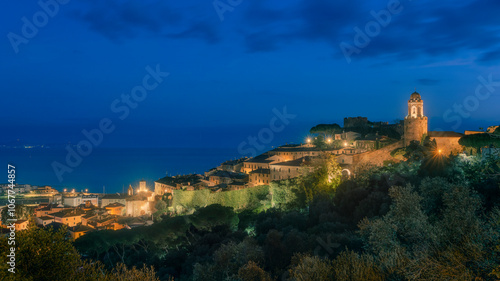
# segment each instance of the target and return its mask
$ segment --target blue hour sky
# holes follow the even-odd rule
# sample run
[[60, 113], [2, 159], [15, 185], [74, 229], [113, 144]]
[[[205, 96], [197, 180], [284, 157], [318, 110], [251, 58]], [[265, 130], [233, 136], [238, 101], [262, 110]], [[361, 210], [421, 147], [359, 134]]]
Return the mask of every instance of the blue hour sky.
[[[341, 123], [345, 116], [365, 116], [374, 121], [391, 121], [404, 118], [409, 95], [416, 89], [422, 95], [430, 130], [474, 130], [499, 123], [498, 110], [500, 103], [500, 2], [492, 0], [478, 1], [392, 1], [257, 0], [185, 1], [51, 0], [31, 1], [21, 0], [4, 3], [0, 33], [2, 99], [0, 144], [24, 143], [35, 144], [52, 144], [75, 143], [83, 138], [82, 131], [96, 129], [103, 118], [109, 118], [116, 129], [105, 137], [102, 146], [169, 147], [237, 147], [242, 141], [268, 127], [275, 114], [274, 109], [296, 115], [282, 131], [275, 133], [270, 145], [301, 141], [307, 134], [309, 128], [319, 123]], [[169, 74], [133, 106], [127, 105], [129, 112], [124, 119], [111, 105], [116, 100], [123, 106], [122, 96], [143, 85], [149, 67]], [[149, 78], [148, 84], [159, 81]]]

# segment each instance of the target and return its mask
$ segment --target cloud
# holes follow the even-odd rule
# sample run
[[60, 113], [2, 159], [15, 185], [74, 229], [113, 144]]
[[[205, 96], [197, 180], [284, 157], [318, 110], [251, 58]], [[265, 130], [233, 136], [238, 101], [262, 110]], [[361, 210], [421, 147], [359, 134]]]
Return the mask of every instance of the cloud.
[[442, 81], [437, 79], [424, 78], [420, 78], [422, 79], [417, 79], [416, 82], [421, 85], [429, 86], [433, 86], [438, 84]]
[[483, 64], [496, 64], [499, 60], [500, 62], [500, 50], [494, 50], [492, 51], [488, 51], [481, 53], [477, 61]]
[[195, 9], [190, 10], [188, 6], [184, 7], [177, 7], [171, 4], [173, 2], [155, 1], [127, 1], [123, 3], [117, 0], [105, 1], [100, 1], [92, 0], [87, 2], [85, 7], [74, 13], [76, 18], [88, 24], [90, 29], [104, 36], [113, 41], [120, 41], [146, 35], [152, 35], [160, 37], [164, 37], [180, 39], [187, 38], [197, 38], [210, 43], [218, 42], [219, 38], [217, 31], [212, 24], [199, 15], [199, 10]]
[[[428, 57], [442, 59], [441, 57], [452, 57], [465, 52], [477, 53], [494, 48], [500, 43], [500, 24], [490, 20], [497, 17], [500, 6], [500, 2], [492, 0], [456, 1], [446, 0], [438, 2], [426, 0], [418, 1], [401, 1], [402, 13], [391, 15], [391, 21], [388, 26], [382, 27], [379, 35], [374, 37], [368, 45], [362, 49], [359, 58], [375, 58], [393, 60], [411, 60], [420, 57]], [[243, 23], [247, 29], [242, 33], [245, 37], [245, 44], [248, 49], [255, 52], [274, 51], [280, 46], [293, 41], [299, 40], [313, 43], [317, 41], [327, 42], [331, 45], [336, 58], [344, 58], [339, 46], [342, 41], [352, 44], [355, 34], [354, 28], [357, 27], [363, 30], [368, 22], [374, 20], [371, 11], [377, 12], [387, 8], [388, 0], [374, 2], [368, 4], [358, 1], [348, 1], [305, 0], [296, 2], [286, 9], [277, 9], [260, 1], [252, 1], [244, 15]], [[478, 61], [499, 60], [497, 52], [486, 52]]]
[[[192, 1], [179, 2], [150, 0], [121, 2], [117, 0], [103, 1], [89, 0], [85, 9], [77, 14], [77, 18], [87, 23], [91, 29], [113, 40], [123, 40], [149, 34], [175, 39], [198, 39], [211, 44], [222, 42], [242, 42], [241, 50], [249, 53], [272, 52], [298, 41], [314, 44], [318, 42], [325, 42], [331, 46], [334, 58], [343, 59], [343, 55], [339, 47], [340, 42], [352, 44], [355, 34], [354, 27], [364, 29], [367, 23], [374, 20], [371, 11], [376, 12], [386, 9], [389, 0], [370, 1], [350, 0], [329, 1], [325, 0], [260, 0], [244, 1], [225, 15], [232, 15], [221, 22], [210, 1], [201, 5]], [[485, 64], [500, 61], [500, 54], [495, 48], [500, 45], [500, 23], [494, 20], [500, 10], [500, 0], [466, 0], [462, 1], [446, 0], [440, 1], [422, 0], [416, 1], [400, 0], [402, 12], [391, 16], [391, 22], [379, 32], [353, 59], [374, 58], [381, 61], [412, 60], [420, 57], [433, 58], [434, 62], [458, 57], [468, 53], [477, 58], [476, 63]]]
[[189, 38], [196, 38], [201, 39], [211, 44], [219, 42], [220, 38], [218, 33], [216, 29], [207, 22], [192, 22], [188, 28], [180, 32], [166, 35], [168, 36], [166, 37], [178, 39]]

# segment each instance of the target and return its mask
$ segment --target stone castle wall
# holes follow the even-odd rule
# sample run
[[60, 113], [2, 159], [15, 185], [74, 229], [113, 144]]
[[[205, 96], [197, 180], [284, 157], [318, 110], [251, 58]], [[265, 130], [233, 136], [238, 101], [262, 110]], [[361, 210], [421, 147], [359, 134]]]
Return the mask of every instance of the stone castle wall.
[[389, 154], [395, 149], [403, 147], [403, 141], [398, 141], [398, 142], [388, 145], [380, 149], [363, 153], [361, 154], [354, 155], [354, 161], [355, 165], [360, 165], [367, 164], [379, 166], [383, 165], [384, 161], [389, 160], [396, 160]]
[[418, 117], [416, 118], [406, 118], [404, 121], [404, 145], [407, 146], [409, 145], [411, 141], [415, 140], [420, 142], [424, 134], [427, 134], [428, 122], [427, 117]]
[[348, 117], [344, 118], [344, 128], [360, 127], [364, 127], [368, 125], [368, 118], [366, 117]]

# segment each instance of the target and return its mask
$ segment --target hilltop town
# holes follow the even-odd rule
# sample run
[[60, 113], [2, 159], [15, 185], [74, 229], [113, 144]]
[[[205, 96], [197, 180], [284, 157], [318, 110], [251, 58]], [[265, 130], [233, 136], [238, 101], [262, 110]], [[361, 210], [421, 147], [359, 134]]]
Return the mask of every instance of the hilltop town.
[[[173, 203], [180, 194], [194, 193], [203, 191], [205, 195], [230, 193], [269, 185], [273, 182], [293, 179], [301, 176], [314, 160], [324, 154], [334, 155], [344, 177], [355, 176], [360, 167], [368, 165], [380, 166], [403, 160], [396, 152], [426, 139], [436, 143], [436, 153], [443, 155], [463, 153], [465, 148], [458, 142], [462, 137], [468, 135], [493, 133], [498, 127], [491, 127], [486, 131], [444, 132], [428, 131], [428, 121], [424, 113], [423, 100], [418, 92], [413, 92], [408, 101], [408, 112], [404, 119], [394, 124], [386, 122], [370, 122], [367, 117], [345, 117], [343, 127], [336, 124], [321, 124], [311, 129], [311, 135], [301, 144], [289, 144], [280, 146], [251, 158], [245, 157], [225, 162], [203, 174], [194, 174], [163, 177], [154, 182], [154, 186], [148, 186], [146, 181], [142, 180], [137, 187], [129, 186], [127, 193], [103, 194], [94, 194], [86, 192], [64, 191], [60, 192], [48, 186], [38, 187], [27, 185], [17, 185], [14, 189], [16, 193], [32, 193], [50, 196], [50, 202], [39, 204], [25, 212], [25, 217], [16, 221], [16, 230], [27, 229], [30, 219], [39, 226], [58, 228], [65, 224], [72, 239], [77, 239], [89, 232], [99, 230], [114, 230], [154, 224], [155, 215], [171, 215], [180, 211]], [[5, 185], [0, 190], [6, 190]]]

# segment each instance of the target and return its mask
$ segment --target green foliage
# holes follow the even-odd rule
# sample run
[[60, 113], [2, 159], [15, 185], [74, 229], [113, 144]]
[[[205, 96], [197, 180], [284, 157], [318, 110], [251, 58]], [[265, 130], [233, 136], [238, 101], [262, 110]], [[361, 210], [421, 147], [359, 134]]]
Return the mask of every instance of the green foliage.
[[237, 280], [241, 277], [241, 280], [256, 280], [251, 278], [260, 277], [264, 278], [259, 280], [270, 280], [269, 275], [259, 268], [258, 264], [264, 262], [264, 253], [254, 239], [247, 238], [240, 243], [230, 242], [227, 244], [221, 246], [213, 255], [213, 262], [202, 264], [199, 263], [194, 266], [193, 276], [193, 280]]
[[310, 133], [313, 134], [322, 134], [324, 137], [342, 133], [342, 129], [341, 126], [335, 123], [333, 124], [319, 124], [310, 129]]
[[166, 214], [168, 209], [167, 210], [168, 205], [165, 201], [161, 200], [160, 200], [156, 202], [155, 206], [156, 212], [153, 214], [155, 222], [159, 222], [162, 220], [162, 216]]
[[313, 145], [322, 150], [326, 148], [327, 146], [325, 139], [323, 135], [318, 135], [316, 138], [315, 136], [312, 142]]
[[[26, 205], [20, 204], [16, 204], [15, 207], [15, 213], [16, 219], [21, 220], [29, 220], [34, 212], [35, 208], [36, 207], [31, 207]], [[5, 225], [7, 225], [7, 219], [11, 218], [8, 214], [8, 207], [7, 209], [6, 207], [1, 209], [1, 222]]]
[[40, 228], [30, 224], [29, 229], [16, 232], [16, 263], [15, 274], [7, 273], [7, 255], [10, 247], [7, 243], [7, 239], [1, 235], [0, 240], [0, 269], [5, 280], [100, 280], [106, 281], [117, 280], [138, 280], [145, 281], [150, 280], [154, 281], [159, 280], [156, 276], [154, 269], [144, 265], [141, 270], [134, 268], [128, 269], [124, 264], [117, 264], [110, 272], [99, 262], [87, 262], [83, 261], [75, 248], [67, 237], [67, 230], [64, 226], [56, 230], [50, 228]]
[[311, 202], [315, 195], [322, 193], [327, 193], [332, 194], [335, 189], [341, 182], [341, 169], [334, 156], [328, 153], [323, 153], [320, 158], [314, 160], [310, 167], [306, 167], [305, 170], [304, 175], [297, 180], [305, 195], [307, 202]]
[[397, 148], [392, 151], [391, 151], [390, 155], [395, 158], [399, 160], [403, 160], [406, 153], [406, 149], [401, 147], [402, 148]]
[[231, 207], [225, 207], [221, 205], [217, 204], [213, 204], [203, 208], [196, 210], [193, 215], [189, 216], [189, 220], [197, 229], [202, 230], [206, 230], [211, 231], [215, 226], [226, 225], [233, 229], [237, 229], [238, 224], [239, 220], [238, 216]]
[[491, 136], [488, 134], [484, 133], [482, 134], [476, 134], [466, 135], [460, 138], [459, 140], [459, 144], [463, 146], [470, 147], [478, 149], [492, 145], [495, 147], [500, 147], [500, 138]]
[[285, 179], [287, 180], [275, 181], [271, 182], [270, 187], [270, 192], [272, 196], [272, 206], [282, 210], [288, 210], [299, 209], [305, 207], [306, 203], [305, 193], [298, 184], [297, 179]]
[[376, 260], [373, 256], [366, 253], [358, 254], [352, 251], [347, 250], [339, 254], [333, 262], [333, 267], [335, 278], [335, 280], [342, 281], [350, 281], [363, 280], [380, 281], [384, 280], [384, 276], [380, 271]]
[[253, 261], [249, 261], [246, 265], [242, 266], [238, 271], [238, 278], [242, 281], [271, 281], [273, 280], [267, 272], [266, 272], [261, 268], [260, 268], [258, 264]]
[[333, 280], [334, 273], [334, 269], [332, 266], [331, 261], [327, 260], [323, 260], [316, 256], [304, 255], [299, 255], [294, 256], [292, 260], [292, 268], [289, 270], [290, 276], [293, 280], [302, 281], [308, 281], [312, 280], [323, 281]]
[[215, 204], [219, 204], [223, 206], [231, 207], [238, 210], [261, 208], [269, 207], [271, 203], [268, 198], [269, 192], [269, 186], [265, 185], [266, 186], [258, 186], [239, 190], [218, 192], [214, 193], [207, 189], [191, 191], [174, 190], [173, 201], [172, 205], [177, 213], [182, 213], [190, 210]]

